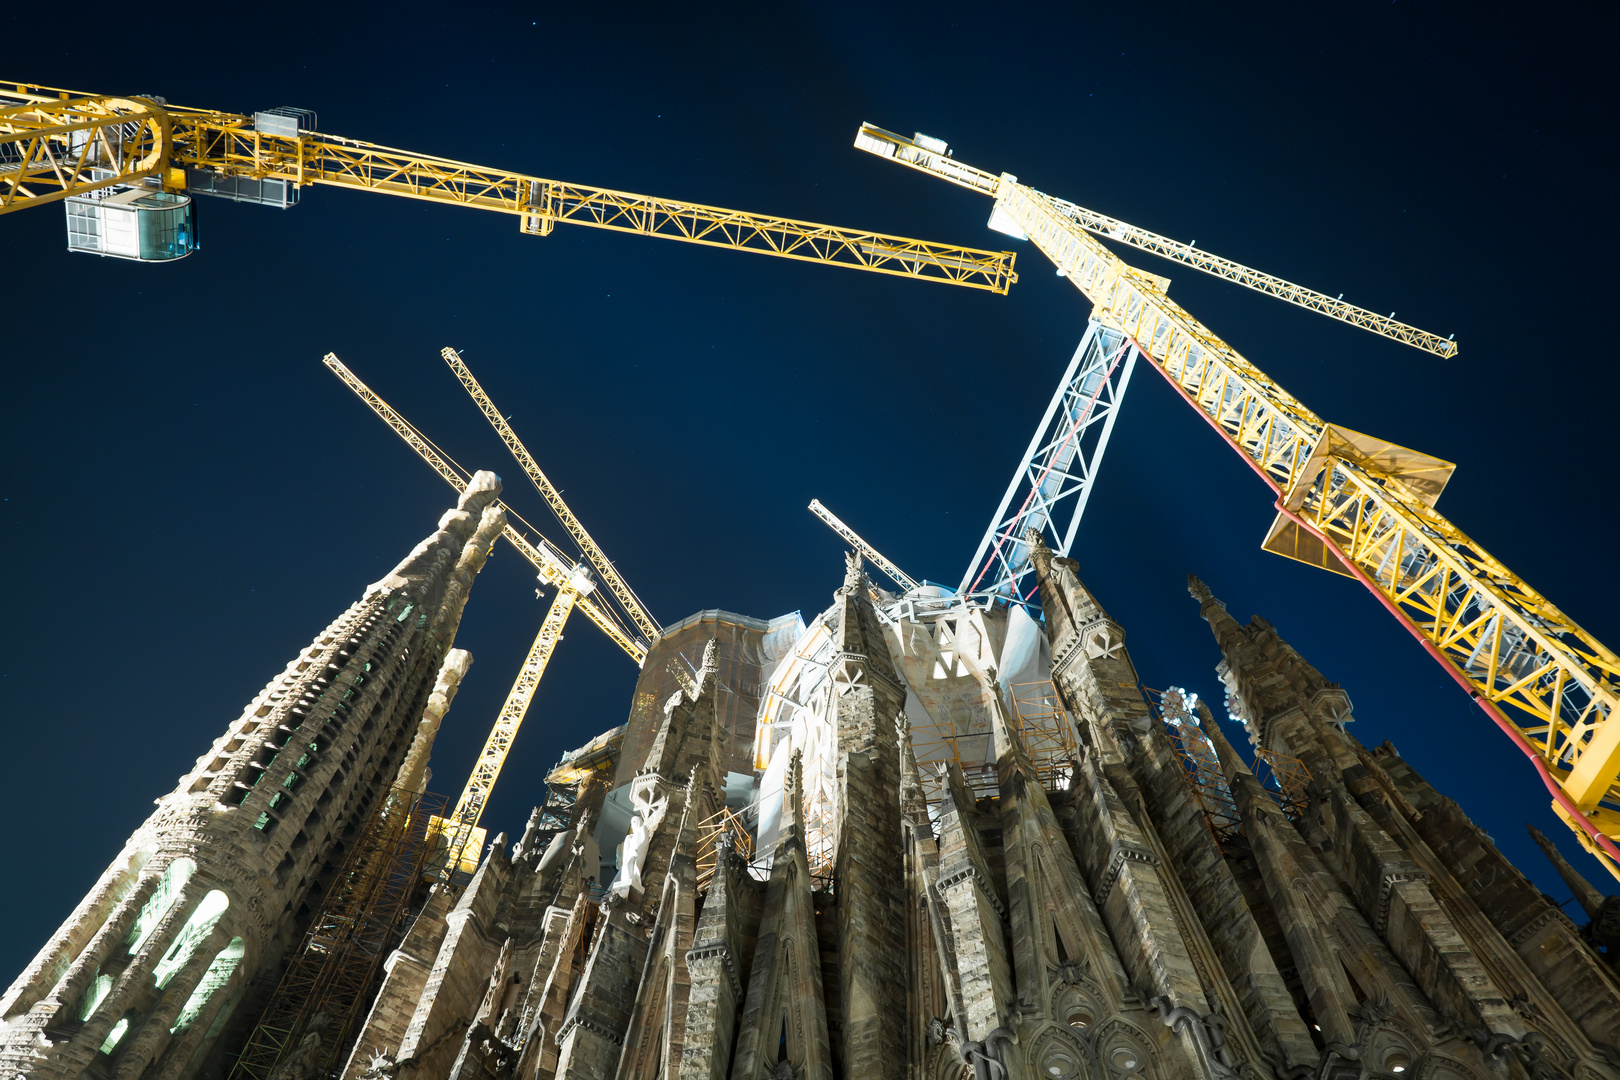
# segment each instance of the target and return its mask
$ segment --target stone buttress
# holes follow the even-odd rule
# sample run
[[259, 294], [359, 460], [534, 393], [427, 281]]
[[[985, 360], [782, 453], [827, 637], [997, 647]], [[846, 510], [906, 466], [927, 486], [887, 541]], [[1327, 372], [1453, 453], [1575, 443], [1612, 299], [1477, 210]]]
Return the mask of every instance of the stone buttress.
[[665, 705], [663, 722], [644, 763], [629, 787], [635, 817], [624, 845], [620, 872], [602, 903], [580, 985], [554, 1038], [559, 1048], [556, 1077], [591, 1078], [615, 1075], [640, 996], [640, 986], [649, 954], [649, 938], [661, 924], [668, 929], [667, 956], [678, 958], [684, 982], [684, 951], [693, 929], [688, 913], [677, 926], [675, 912], [666, 910], [668, 900], [690, 903], [664, 888], [673, 861], [691, 857], [679, 840], [718, 812], [724, 787], [723, 755], [727, 745], [716, 720], [715, 650], [711, 645], [697, 674], [695, 699], [688, 691], [677, 691]]
[[844, 584], [834, 598], [835, 644], [831, 659], [834, 725], [837, 741], [838, 810], [836, 857], [839, 986], [841, 1066], [845, 1076], [900, 1076], [905, 1068], [906, 1042], [902, 1025], [894, 1023], [893, 1006], [906, 995], [906, 921], [899, 785], [899, 751], [894, 722], [904, 709], [905, 692], [896, 675], [858, 557], [850, 555]]
[[[1369, 751], [1347, 733], [1351, 702], [1261, 619], [1240, 626], [1198, 581], [1190, 582], [1223, 661], [1217, 670], [1258, 751], [1251, 761], [1206, 708], [1155, 711], [1126, 649], [1123, 631], [1065, 560], [1028, 537], [1042, 602], [1043, 630], [1020, 610], [928, 586], [901, 598], [872, 588], [857, 563], [790, 654], [782, 681], [761, 687], [765, 665], [736, 665], [723, 683], [711, 646], [693, 682], [678, 668], [655, 730], [639, 734], [629, 782], [612, 792], [577, 770], [577, 800], [566, 828], [537, 810], [516, 845], [497, 836], [468, 884], [428, 893], [396, 948], [339, 1080], [1620, 1080], [1620, 898], [1604, 897], [1551, 853], [1591, 923], [1582, 931], [1503, 857], [1460, 807], [1437, 793], [1388, 744]], [[426, 754], [467, 662], [447, 649], [467, 588], [500, 521], [488, 485], [470, 492], [441, 528], [250, 706], [249, 712], [165, 801], [96, 889], [2, 1000], [10, 1074], [95, 1080], [185, 1080], [223, 1066], [230, 1010], [250, 1000], [250, 973], [272, 967], [354, 831], [387, 792], [425, 778]], [[719, 723], [721, 694], [792, 702], [780, 719], [761, 710], [753, 783], [734, 771], [739, 733]], [[615, 878], [597, 883], [603, 849], [625, 829]], [[971, 663], [929, 676], [946, 649], [971, 651]], [[632, 716], [659, 717], [638, 695]]]
[[[1064, 847], [1056, 869], [1067, 875], [1062, 855], [1076, 859], [1078, 881], [1064, 889], [1079, 926], [1101, 922], [1111, 947], [1103, 965], [1086, 956], [1103, 1000], [1091, 999], [1120, 1031], [1125, 1055], [1138, 1048], [1164, 1075], [1224, 1077], [1233, 1071], [1223, 1032], [1231, 1029], [1234, 1044], [1258, 1047], [1249, 1019], [1196, 916], [1191, 897], [1168, 861], [1146, 806], [1146, 797], [1127, 764], [1154, 733], [1154, 725], [1123, 642], [1124, 633], [1079, 581], [1072, 560], [1055, 558], [1037, 536], [1030, 537], [1052, 654], [1053, 684], [1076, 716], [1081, 752], [1061, 805], [1072, 848]], [[1014, 735], [1007, 734], [1008, 751], [1001, 754], [1003, 818], [1016, 807], [1023, 831], [1034, 837], [1048, 831], [1057, 814]], [[1031, 956], [1032, 983], [1048, 993], [1055, 977], [1039, 977], [1043, 965]], [[1020, 988], [1020, 1000], [1038, 1009], [1045, 1003]], [[1259, 940], [1240, 921], [1238, 930], [1258, 946]], [[1010, 881], [1013, 874], [1012, 842], [1006, 839]], [[1054, 942], [1070, 950], [1059, 925]], [[1047, 953], [1043, 967], [1063, 969]], [[1265, 1070], [1264, 1060], [1248, 1062], [1248, 1069]], [[1044, 853], [1057, 847], [1047, 841], [1038, 845]], [[1087, 1028], [1101, 1019], [1092, 1011]]]
[[811, 875], [805, 846], [802, 807], [801, 764], [797, 754], [788, 769], [788, 819], [778, 835], [743, 1006], [732, 1075], [757, 1076], [789, 1072], [797, 1080], [833, 1080], [833, 1064], [826, 1017]]

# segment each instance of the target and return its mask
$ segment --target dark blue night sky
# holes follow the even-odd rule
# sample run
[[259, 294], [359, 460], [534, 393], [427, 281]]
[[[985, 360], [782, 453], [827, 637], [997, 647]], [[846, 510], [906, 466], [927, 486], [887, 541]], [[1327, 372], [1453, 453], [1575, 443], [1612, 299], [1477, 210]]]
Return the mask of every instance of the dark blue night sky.
[[[1010, 297], [566, 226], [544, 239], [521, 236], [512, 217], [317, 188], [287, 212], [201, 200], [202, 252], [171, 266], [68, 255], [58, 206], [0, 218], [5, 263], [0, 509], [10, 582], [0, 655], [0, 782], [11, 841], [0, 901], [0, 983], [22, 968], [147, 813], [267, 679], [431, 528], [454, 495], [320, 365], [329, 349], [466, 465], [502, 472], [511, 501], [538, 523], [545, 510], [437, 355], [454, 344], [633, 585], [665, 623], [710, 606], [763, 616], [822, 609], [842, 575], [839, 541], [804, 509], [817, 496], [914, 576], [957, 581], [1086, 322], [1085, 301], [1025, 244]], [[282, 16], [178, 8], [135, 31], [84, 32], [46, 8], [0, 17], [0, 73], [10, 79], [243, 112], [289, 103], [317, 110], [322, 131], [546, 176], [973, 246], [1013, 245], [984, 227], [990, 201], [851, 149], [860, 121], [947, 138], [960, 159], [1457, 339], [1462, 354], [1447, 362], [1138, 254], [1132, 261], [1173, 278], [1172, 296], [1325, 418], [1460, 463], [1439, 508], [1602, 640], [1620, 646], [1614, 582], [1616, 377], [1608, 331], [1615, 292], [1614, 69], [1604, 33], [1570, 5], [1397, 3], [1333, 5], [1000, 5], [563, 8], [529, 5], [300, 9]], [[1594, 879], [1602, 873], [1558, 823], [1530, 766], [1359, 585], [1260, 552], [1273, 512], [1268, 491], [1149, 367], [1139, 366], [1077, 545], [1083, 576], [1121, 624], [1145, 684], [1182, 684], [1218, 701], [1217, 651], [1184, 584], [1197, 571], [1241, 620], [1258, 611], [1353, 699], [1363, 742], [1391, 739], [1427, 778], [1456, 798], [1557, 901], [1569, 897], [1523, 832], [1533, 821]], [[558, 754], [626, 718], [635, 668], [584, 619], [575, 620], [548, 673], [483, 823], [518, 829]], [[542, 616], [527, 565], [500, 548], [475, 589], [459, 641], [477, 660], [435, 748], [436, 789], [455, 794]]]

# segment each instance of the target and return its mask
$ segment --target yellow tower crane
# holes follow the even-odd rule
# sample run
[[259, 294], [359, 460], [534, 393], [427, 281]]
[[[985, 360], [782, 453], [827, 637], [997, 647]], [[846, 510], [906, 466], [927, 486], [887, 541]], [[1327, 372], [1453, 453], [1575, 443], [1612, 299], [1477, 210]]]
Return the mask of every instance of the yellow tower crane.
[[1110, 237], [1443, 356], [1455, 355], [1455, 343], [1101, 215], [1021, 184], [1010, 174], [994, 175], [955, 160], [943, 141], [919, 134], [910, 139], [865, 123], [856, 136], [855, 146], [995, 198], [990, 227], [1032, 241], [1094, 305], [1093, 317], [1122, 333], [1273, 490], [1278, 515], [1262, 545], [1268, 550], [1357, 579], [1365, 585], [1531, 760], [1553, 798], [1553, 807], [1609, 872], [1620, 879], [1620, 680], [1620, 658], [1433, 508], [1455, 465], [1322, 420], [1165, 294], [1169, 281], [1126, 264], [1096, 237]]
[[[662, 629], [584, 529], [455, 351], [446, 347], [442, 354], [482, 408], [500, 418], [497, 428], [528, 475], [590, 561], [610, 581], [619, 604], [604, 603], [586, 564], [570, 561], [560, 549], [503, 502], [509, 520], [502, 534], [556, 592], [453, 810], [445, 819], [436, 819], [433, 827], [447, 838], [449, 857], [445, 865], [470, 871], [482, 849], [485, 832], [478, 823], [571, 612], [578, 607], [640, 666], [650, 646]], [[332, 353], [323, 362], [372, 410], [455, 489], [463, 489], [470, 475], [361, 381]], [[634, 628], [629, 628], [615, 607], [623, 608]]]
[[492, 211], [517, 216], [521, 233], [545, 236], [561, 222], [954, 284], [1004, 294], [1015, 280], [1013, 253], [985, 251], [558, 181], [319, 133], [312, 111], [282, 108], [247, 115], [173, 106], [157, 98], [100, 96], [20, 83], [0, 83], [0, 214], [48, 202], [67, 200], [70, 249], [150, 262], [185, 257], [195, 248], [191, 195], [207, 195], [286, 208], [297, 203], [300, 189], [312, 185], [344, 187]]

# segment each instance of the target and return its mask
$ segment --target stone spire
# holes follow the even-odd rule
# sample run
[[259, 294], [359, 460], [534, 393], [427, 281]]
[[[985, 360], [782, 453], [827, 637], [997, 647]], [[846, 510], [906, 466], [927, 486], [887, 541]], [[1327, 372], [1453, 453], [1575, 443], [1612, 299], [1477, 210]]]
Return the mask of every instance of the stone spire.
[[1033, 528], [1026, 531], [1025, 537], [1035, 569], [1049, 636], [1052, 643], [1055, 665], [1060, 648], [1067, 652], [1066, 644], [1079, 638], [1087, 628], [1105, 622], [1116, 628], [1101, 605], [1079, 579], [1078, 563], [1071, 558], [1056, 556], [1046, 544], [1040, 532]]
[[[502, 525], [498, 476], [481, 471], [432, 534], [333, 622], [255, 697], [130, 839], [85, 899], [0, 1001], [0, 1073], [66, 1080], [93, 1066], [116, 1077], [147, 1075], [184, 1080], [205, 1065], [219, 1035], [221, 1008], [262, 972], [276, 968], [301, 938], [300, 908], [323, 895], [331, 865], [343, 863], [334, 846], [351, 838], [400, 774], [412, 732], [422, 723], [472, 579]], [[425, 766], [425, 747], [405, 776]]]
[[401, 792], [425, 792], [428, 774], [427, 763], [438, 729], [472, 663], [472, 655], [464, 649], [451, 649], [446, 655], [405, 759], [401, 766], [393, 786]]
[[1345, 1060], [1355, 1060], [1356, 1028], [1351, 1016], [1358, 999], [1331, 945], [1332, 937], [1317, 919], [1316, 909], [1328, 906], [1313, 901], [1309, 882], [1321, 869], [1312, 853], [1228, 741], [1219, 723], [1210, 718], [1202, 727], [1214, 749], [1243, 820], [1243, 828], [1259, 866], [1262, 881], [1284, 935], [1327, 1050]]
[[904, 856], [895, 717], [902, 715], [906, 692], [899, 680], [856, 557], [847, 557], [844, 585], [836, 591], [832, 616], [834, 650], [828, 661], [833, 684], [830, 717], [837, 740], [838, 825], [834, 870], [838, 881], [838, 952], [844, 1076], [903, 1076], [906, 1062], [906, 1038], [888, 1011], [906, 995], [906, 942]]
[[1561, 878], [1571, 890], [1575, 899], [1590, 918], [1595, 919], [1605, 904], [1606, 897], [1588, 882], [1576, 869], [1563, 858], [1551, 841], [1532, 825], [1526, 825], [1530, 835], [1551, 863]]
[[[1316, 721], [1344, 724], [1352, 720], [1350, 699], [1337, 684], [1327, 680], [1280, 636], [1273, 624], [1256, 615], [1247, 626], [1238, 623], [1199, 577], [1188, 575], [1189, 594], [1199, 602], [1200, 614], [1210, 627], [1224, 660], [1216, 670], [1226, 685], [1231, 709], [1249, 727], [1250, 737], [1257, 747], [1276, 750], [1278, 718], [1300, 711], [1309, 712]], [[1290, 745], [1283, 752], [1310, 760], [1310, 748]], [[1336, 746], [1327, 752], [1337, 759], [1345, 759]]]
[[732, 1076], [745, 1077], [788, 1074], [803, 1080], [831, 1080], [833, 1073], [810, 873], [804, 839], [802, 761], [799, 750], [791, 758], [784, 790], [784, 821], [776, 846], [743, 1008]]
[[950, 957], [956, 967], [945, 975], [962, 1041], [984, 1043], [1007, 1017], [1007, 1004], [1015, 997], [1013, 972], [1003, 925], [1008, 913], [1005, 905], [996, 894], [981, 840], [975, 799], [959, 765], [954, 761], [938, 765], [945, 782], [947, 798], [940, 819], [939, 877], [935, 889], [943, 901], [949, 932]]
[[[658, 944], [666, 950], [675, 948], [677, 938], [667, 930], [686, 914], [671, 911], [670, 903], [691, 904], [690, 889], [668, 890], [666, 878], [686, 873], [687, 850], [697, 822], [708, 820], [723, 804], [725, 743], [716, 712], [718, 661], [716, 643], [710, 639], [695, 679], [695, 698], [686, 689], [675, 692], [665, 704], [663, 721], [641, 768], [630, 784], [631, 825], [622, 850], [620, 870], [604, 900], [581, 983], [555, 1038], [559, 1049], [557, 1079], [615, 1075], [634, 1014], [647, 1016], [649, 999], [637, 1005], [638, 982], [649, 955], [649, 928], [666, 930]], [[693, 923], [684, 921], [679, 934], [690, 935]]]

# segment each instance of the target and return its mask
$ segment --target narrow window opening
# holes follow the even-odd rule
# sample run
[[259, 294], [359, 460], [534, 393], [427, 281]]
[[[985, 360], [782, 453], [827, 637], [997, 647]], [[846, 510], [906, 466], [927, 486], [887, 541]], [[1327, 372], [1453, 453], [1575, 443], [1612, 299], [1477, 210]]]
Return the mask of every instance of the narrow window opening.
[[113, 982], [112, 976], [101, 974], [98, 966], [96, 976], [86, 988], [81, 998], [77, 1012], [78, 1019], [84, 1021], [90, 1018], [110, 990]]
[[200, 901], [166, 954], [152, 972], [158, 989], [165, 987], [174, 974], [188, 962], [195, 951], [209, 935], [230, 904], [228, 898], [221, 890], [211, 890]]
[[196, 866], [191, 859], [182, 857], [173, 861], [164, 870], [152, 895], [143, 907], [126, 939], [128, 955], [135, 955], [179, 900], [183, 889], [195, 872]]
[[130, 1016], [125, 1016], [118, 1021], [109, 1032], [106, 1038], [99, 1048], [99, 1052], [106, 1055], [110, 1055], [119, 1042], [126, 1033], [130, 1025]]

